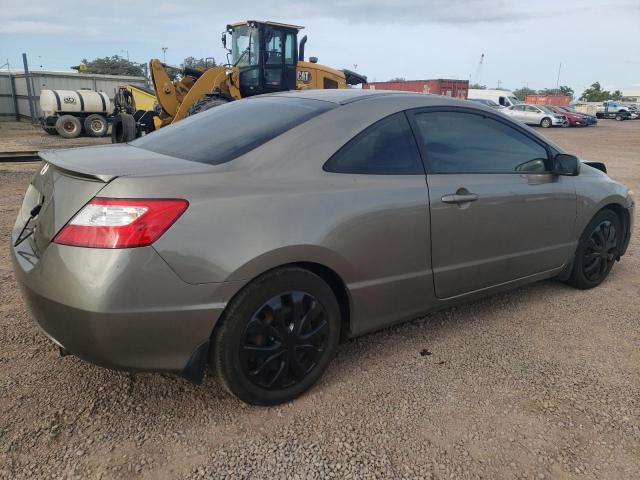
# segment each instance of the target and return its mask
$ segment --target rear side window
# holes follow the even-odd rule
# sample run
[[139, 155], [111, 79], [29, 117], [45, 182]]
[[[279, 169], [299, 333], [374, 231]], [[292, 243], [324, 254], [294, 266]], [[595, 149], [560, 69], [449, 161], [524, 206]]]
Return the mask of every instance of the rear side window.
[[482, 115], [459, 112], [425, 112], [414, 115], [419, 138], [426, 150], [426, 160], [432, 173], [482, 173], [545, 172], [548, 154], [544, 147], [519, 131], [501, 122]]
[[131, 142], [133, 146], [159, 153], [211, 165], [222, 164], [246, 153], [290, 129], [336, 106], [329, 102], [290, 97], [265, 97], [230, 102], [198, 114], [171, 125]]
[[425, 174], [424, 170], [416, 143], [405, 114], [401, 112], [382, 119], [359, 134], [351, 140], [327, 161], [323, 167], [325, 171], [338, 173], [392, 175]]

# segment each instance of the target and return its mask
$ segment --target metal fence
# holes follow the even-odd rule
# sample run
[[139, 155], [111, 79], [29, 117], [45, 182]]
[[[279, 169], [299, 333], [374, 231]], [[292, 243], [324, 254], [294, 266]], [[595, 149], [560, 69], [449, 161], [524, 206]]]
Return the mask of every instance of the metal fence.
[[[97, 91], [104, 91], [112, 100], [118, 86], [126, 84], [145, 86], [145, 77], [118, 76], [114, 75], [84, 74], [68, 72], [35, 71], [27, 73], [16, 73], [0, 72], [0, 121], [32, 120], [31, 110], [32, 106], [36, 121], [41, 114], [39, 102], [40, 93], [42, 89], [59, 90], [72, 90], [89, 89]], [[28, 83], [30, 81], [31, 100], [29, 94]]]

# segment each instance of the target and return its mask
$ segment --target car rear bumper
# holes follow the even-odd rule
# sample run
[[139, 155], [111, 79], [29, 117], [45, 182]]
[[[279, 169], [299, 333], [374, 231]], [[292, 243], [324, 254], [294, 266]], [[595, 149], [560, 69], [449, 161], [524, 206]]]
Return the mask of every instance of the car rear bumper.
[[[233, 286], [227, 283], [192, 285], [186, 283], [177, 276], [152, 247], [115, 250], [82, 248], [50, 244], [38, 258], [29, 239], [28, 240], [11, 249], [15, 275], [28, 305], [41, 329], [57, 344], [69, 352], [87, 361], [109, 368], [143, 371], [190, 372], [185, 375], [194, 381], [193, 368], [194, 354], [202, 364], [202, 352], [207, 350], [211, 333], [226, 304], [226, 300]], [[204, 363], [201, 367], [200, 378], [204, 371]]]

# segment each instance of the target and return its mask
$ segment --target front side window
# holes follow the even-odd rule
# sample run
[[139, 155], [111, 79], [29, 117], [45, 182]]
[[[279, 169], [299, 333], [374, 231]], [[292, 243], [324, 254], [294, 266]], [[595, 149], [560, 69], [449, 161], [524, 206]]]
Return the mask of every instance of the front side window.
[[325, 171], [341, 173], [390, 175], [425, 174], [414, 136], [404, 113], [400, 112], [392, 115], [381, 120], [366, 129], [355, 137], [338, 151], [324, 166]]
[[180, 121], [131, 142], [132, 146], [183, 159], [214, 165], [227, 162], [254, 149], [281, 134], [334, 107], [334, 103], [299, 98], [267, 97], [255, 98], [235, 101], [216, 107]]
[[259, 33], [257, 28], [246, 26], [234, 27], [232, 34], [232, 63], [238, 67], [257, 66], [259, 62]]
[[543, 146], [514, 128], [492, 118], [477, 114], [462, 112], [442, 112], [423, 112], [415, 114], [415, 121], [419, 138], [426, 152], [426, 160], [431, 172], [436, 173], [489, 173], [542, 172], [546, 170], [547, 151]]

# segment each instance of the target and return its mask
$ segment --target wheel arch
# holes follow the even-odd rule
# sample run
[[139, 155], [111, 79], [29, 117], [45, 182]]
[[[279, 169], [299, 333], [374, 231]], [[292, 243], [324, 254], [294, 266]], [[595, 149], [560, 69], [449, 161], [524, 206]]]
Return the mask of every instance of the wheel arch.
[[611, 210], [617, 215], [621, 222], [623, 234], [623, 240], [620, 245], [618, 255], [618, 259], [625, 253], [630, 233], [631, 220], [629, 210], [620, 203], [616, 202], [610, 202], [601, 207], [591, 218], [595, 217], [599, 213], [604, 210]]
[[270, 272], [290, 267], [296, 267], [304, 269], [318, 276], [330, 287], [334, 294], [339, 305], [341, 317], [341, 340], [349, 338], [352, 330], [351, 326], [352, 312], [352, 301], [351, 296], [345, 282], [340, 274], [333, 268], [321, 262], [304, 260], [306, 261], [293, 261], [282, 263], [277, 265], [273, 265], [258, 273], [254, 273], [251, 277], [244, 280], [242, 285], [229, 299], [226, 303], [226, 307], [220, 316], [213, 329], [210, 337], [213, 338], [216, 332], [230, 305], [239, 294], [256, 279]]

